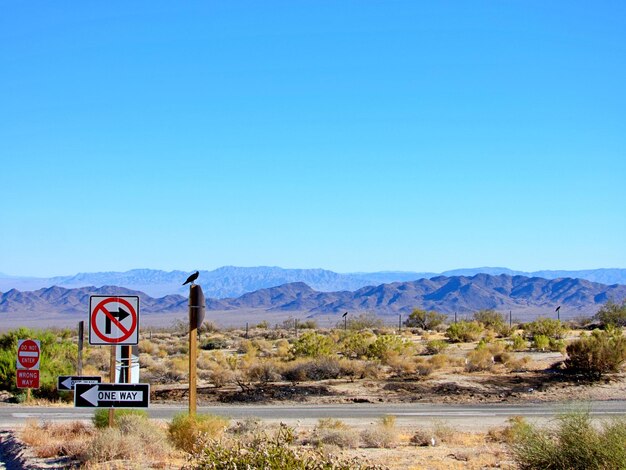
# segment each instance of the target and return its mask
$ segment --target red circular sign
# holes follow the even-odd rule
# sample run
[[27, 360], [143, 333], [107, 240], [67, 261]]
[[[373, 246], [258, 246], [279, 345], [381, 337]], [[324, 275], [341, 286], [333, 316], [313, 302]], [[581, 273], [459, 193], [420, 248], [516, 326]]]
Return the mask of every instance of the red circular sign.
[[25, 340], [21, 342], [18, 348], [17, 357], [18, 357], [18, 361], [22, 367], [27, 368], [31, 368], [37, 365], [39, 361], [40, 355], [40, 349], [38, 345], [35, 341], [31, 340]]
[[[137, 314], [134, 307], [129, 302], [122, 298], [118, 297], [110, 297], [101, 301], [95, 308], [92, 313], [91, 320], [91, 325], [94, 332], [100, 339], [108, 343], [113, 344], [121, 343], [133, 335], [137, 327]], [[110, 313], [106, 306], [109, 303], [115, 303], [124, 305], [128, 309], [132, 322], [129, 328], [125, 326]], [[99, 314], [104, 314], [108, 319], [108, 321], [115, 325], [118, 331], [122, 333], [122, 335], [118, 337], [114, 337], [111, 332], [102, 332], [98, 327], [96, 318]]]

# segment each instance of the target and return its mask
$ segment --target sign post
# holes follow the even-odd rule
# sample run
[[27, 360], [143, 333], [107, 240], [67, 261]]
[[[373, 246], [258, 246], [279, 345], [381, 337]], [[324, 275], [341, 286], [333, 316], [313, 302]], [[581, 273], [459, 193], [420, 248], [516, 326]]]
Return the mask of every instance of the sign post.
[[201, 286], [192, 283], [190, 286], [189, 301], [189, 415], [193, 417], [196, 413], [196, 409], [197, 373], [197, 330], [201, 325], [204, 318], [205, 298]]

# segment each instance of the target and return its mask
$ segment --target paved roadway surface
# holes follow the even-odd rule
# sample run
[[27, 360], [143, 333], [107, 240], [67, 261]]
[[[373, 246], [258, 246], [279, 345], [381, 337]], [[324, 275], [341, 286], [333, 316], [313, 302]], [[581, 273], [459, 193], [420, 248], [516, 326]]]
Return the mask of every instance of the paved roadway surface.
[[[284, 405], [225, 405], [198, 407], [198, 412], [221, 415], [235, 420], [247, 417], [256, 417], [269, 422], [284, 422], [288, 424], [314, 425], [321, 418], [330, 418], [340, 419], [353, 426], [366, 426], [384, 415], [394, 415], [398, 426], [427, 426], [438, 420], [444, 421], [459, 430], [478, 431], [503, 424], [512, 416], [522, 415], [535, 422], [545, 422], [572, 408], [588, 410], [595, 417], [608, 417], [616, 415], [626, 415], [626, 400], [611, 401], [552, 403], [448, 405], [416, 403], [410, 404]], [[30, 419], [50, 421], [81, 420], [90, 420], [93, 415], [93, 409], [66, 407], [31, 407], [19, 405], [0, 406], [0, 429], [20, 427]], [[152, 405], [148, 411], [150, 418], [168, 420], [175, 414], [187, 410], [186, 405]]]

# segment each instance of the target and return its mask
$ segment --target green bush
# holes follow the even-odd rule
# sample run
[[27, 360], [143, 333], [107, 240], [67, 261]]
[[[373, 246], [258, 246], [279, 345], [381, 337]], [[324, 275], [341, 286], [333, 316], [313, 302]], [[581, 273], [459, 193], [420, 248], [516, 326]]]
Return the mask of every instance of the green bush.
[[494, 310], [488, 309], [478, 311], [473, 314], [473, 320], [483, 324], [484, 327], [489, 328], [495, 330], [505, 325], [505, 317], [501, 314]]
[[430, 355], [438, 354], [442, 352], [449, 347], [449, 343], [444, 340], [431, 340], [426, 343], [426, 353]]
[[466, 342], [477, 341], [483, 332], [483, 328], [481, 324], [475, 321], [459, 321], [459, 322], [451, 324], [446, 331], [445, 335], [451, 342]]
[[545, 469], [566, 470], [626, 469], [626, 420], [622, 417], [606, 422], [600, 427], [594, 426], [588, 412], [579, 412], [566, 413], [558, 417], [556, 426], [549, 428], [542, 428], [523, 422], [517, 424], [511, 435], [509, 445], [515, 460], [521, 470], [541, 470]]
[[205, 414], [200, 414], [193, 416], [186, 413], [180, 413], [175, 416], [169, 425], [168, 429], [170, 440], [175, 447], [188, 453], [195, 453], [201, 450], [207, 441], [221, 436], [228, 424], [228, 420], [222, 417]]
[[393, 352], [402, 353], [406, 351], [410, 345], [410, 343], [401, 337], [394, 335], [381, 335], [377, 337], [375, 341], [368, 346], [367, 351], [367, 355], [369, 358], [380, 359], [384, 359], [389, 352]]
[[567, 331], [567, 326], [559, 320], [547, 318], [538, 318], [538, 319], [523, 326], [524, 332], [527, 339], [533, 340], [535, 336], [542, 335], [549, 338], [562, 339]]
[[539, 335], [535, 335], [532, 342], [532, 347], [537, 350], [541, 351], [545, 351], [549, 349], [550, 343], [550, 338], [544, 335], [540, 334]]
[[340, 347], [341, 350], [344, 355], [349, 358], [357, 358], [365, 357], [367, 354], [369, 345], [375, 341], [376, 337], [373, 333], [367, 332], [357, 332], [351, 331], [341, 340]]
[[511, 335], [511, 340], [510, 349], [514, 351], [520, 351], [524, 350], [528, 348], [528, 342], [521, 335], [517, 334], [516, 334], [512, 336]]
[[623, 301], [622, 304], [618, 304], [610, 300], [604, 304], [594, 317], [596, 319], [605, 327], [611, 325], [617, 327], [622, 327], [626, 326], [626, 300]]
[[[131, 409], [114, 409], [114, 415], [113, 424], [116, 428], [119, 424], [120, 418], [128, 416], [135, 416], [143, 418], [148, 419], [148, 414], [145, 410]], [[103, 428], [108, 427], [109, 419], [109, 409], [100, 408], [95, 411], [92, 421], [95, 427], [100, 429]]]
[[420, 309], [414, 309], [405, 322], [406, 327], [420, 328], [424, 330], [432, 330], [446, 321], [447, 317], [446, 315], [433, 311], [427, 311]]
[[610, 327], [605, 331], [594, 330], [590, 336], [581, 338], [568, 345], [566, 349], [568, 357], [565, 361], [565, 367], [570, 370], [584, 375], [592, 379], [598, 379], [604, 374], [617, 372], [626, 359], [626, 339], [622, 335], [621, 330], [615, 329]]
[[336, 347], [335, 342], [330, 337], [311, 331], [307, 331], [298, 338], [293, 345], [292, 352], [295, 357], [313, 357], [313, 358], [330, 355], [335, 351]]

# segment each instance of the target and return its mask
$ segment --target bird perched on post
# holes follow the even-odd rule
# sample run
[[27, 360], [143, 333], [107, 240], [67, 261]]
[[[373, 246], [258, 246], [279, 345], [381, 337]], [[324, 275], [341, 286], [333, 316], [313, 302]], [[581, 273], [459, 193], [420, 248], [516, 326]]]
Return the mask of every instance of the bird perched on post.
[[189, 283], [193, 284], [195, 280], [199, 277], [199, 271], [196, 271], [196, 272], [190, 275], [187, 279], [182, 285], [185, 285]]

